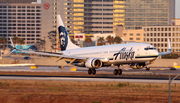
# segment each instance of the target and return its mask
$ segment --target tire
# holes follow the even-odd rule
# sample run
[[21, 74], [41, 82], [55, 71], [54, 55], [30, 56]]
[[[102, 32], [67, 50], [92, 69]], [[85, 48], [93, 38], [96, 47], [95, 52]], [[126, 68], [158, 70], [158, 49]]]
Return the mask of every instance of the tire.
[[114, 71], [115, 76], [116, 75], [118, 74], [118, 70], [116, 68]]
[[122, 74], [122, 70], [120, 68], [118, 71], [119, 76], [120, 75]]
[[94, 69], [92, 69], [92, 74], [95, 75], [96, 74], [96, 70]]
[[90, 74], [91, 76], [92, 71], [90, 68], [88, 71], [89, 76]]

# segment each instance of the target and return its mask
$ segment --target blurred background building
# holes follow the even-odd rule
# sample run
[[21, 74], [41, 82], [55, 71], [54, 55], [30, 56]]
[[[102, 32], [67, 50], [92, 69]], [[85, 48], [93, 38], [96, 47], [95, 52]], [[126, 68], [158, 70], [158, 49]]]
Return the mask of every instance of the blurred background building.
[[41, 39], [41, 4], [31, 3], [32, 2], [37, 1], [35, 0], [0, 0], [0, 37], [6, 37], [7, 39], [7, 45], [10, 45], [10, 41], [8, 37], [11, 36], [12, 38], [15, 37], [22, 38], [25, 42], [25, 44], [33, 44], [37, 43], [37, 41]]

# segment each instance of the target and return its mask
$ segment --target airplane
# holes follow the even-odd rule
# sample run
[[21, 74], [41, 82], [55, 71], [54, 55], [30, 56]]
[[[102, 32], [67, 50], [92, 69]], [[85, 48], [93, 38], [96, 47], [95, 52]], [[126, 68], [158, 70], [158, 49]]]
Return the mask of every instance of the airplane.
[[[103, 67], [110, 66], [117, 66], [118, 68], [114, 70], [114, 74], [117, 75], [121, 75], [122, 74], [122, 70], [120, 69], [120, 65], [129, 64], [131, 68], [136, 69], [140, 69], [144, 67], [148, 70], [150, 69], [147, 65], [151, 64], [157, 57], [162, 55], [169, 54], [172, 52], [170, 40], [168, 38], [168, 51], [160, 53], [159, 54], [155, 47], [149, 44], [145, 43], [133, 43], [123, 44], [107, 45], [101, 46], [85, 47], [81, 48], [78, 46], [72, 43], [66, 29], [62, 19], [60, 15], [57, 15], [57, 22], [59, 35], [61, 51], [59, 53], [49, 52], [28, 51], [19, 50], [21, 51], [29, 53], [44, 55], [52, 57], [56, 57], [59, 58], [55, 61], [57, 62], [60, 60], [65, 60], [66, 62], [76, 66], [89, 68], [88, 70], [88, 74], [91, 75], [91, 74], [95, 75], [96, 73], [96, 69]], [[17, 49], [15, 48], [11, 38], [10, 39], [14, 49], [10, 53]]]

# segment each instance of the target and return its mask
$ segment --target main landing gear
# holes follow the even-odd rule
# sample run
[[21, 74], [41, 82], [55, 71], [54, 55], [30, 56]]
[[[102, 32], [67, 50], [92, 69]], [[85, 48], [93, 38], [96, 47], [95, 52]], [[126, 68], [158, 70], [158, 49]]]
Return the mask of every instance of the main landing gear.
[[115, 75], [119, 74], [120, 76], [122, 74], [122, 70], [120, 68], [119, 70], [120, 65], [119, 67], [118, 65], [118, 69], [115, 69], [114, 72]]
[[94, 69], [90, 69], [89, 67], [88, 73], [89, 75], [93, 74], [94, 76], [96, 74], [96, 70]]
[[145, 70], [148, 71], [150, 70], [150, 67], [145, 67]]

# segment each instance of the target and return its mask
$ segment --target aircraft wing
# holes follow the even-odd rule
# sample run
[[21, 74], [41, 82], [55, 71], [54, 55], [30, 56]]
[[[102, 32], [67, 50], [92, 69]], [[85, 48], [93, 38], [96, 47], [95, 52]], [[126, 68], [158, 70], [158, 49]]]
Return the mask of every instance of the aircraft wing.
[[87, 60], [89, 58], [83, 57], [71, 56], [62, 54], [62, 53], [49, 52], [45, 52], [31, 51], [19, 50], [19, 51], [28, 53], [33, 54], [43, 55], [46, 56], [58, 58], [56, 61], [56, 62], [60, 60], [63, 60], [72, 62], [72, 60], [75, 61], [82, 62]]
[[159, 56], [169, 54], [171, 54], [171, 51], [166, 51], [168, 52], [163, 52], [159, 53]]

